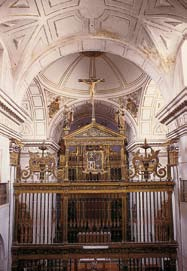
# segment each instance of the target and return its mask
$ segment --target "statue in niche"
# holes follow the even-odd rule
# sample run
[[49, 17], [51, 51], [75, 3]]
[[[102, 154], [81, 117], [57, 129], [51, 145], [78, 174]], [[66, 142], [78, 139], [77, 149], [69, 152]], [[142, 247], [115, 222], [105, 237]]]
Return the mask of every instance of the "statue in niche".
[[57, 97], [53, 100], [55, 101], [53, 101], [48, 105], [49, 111], [49, 118], [51, 118], [59, 111], [60, 107], [60, 97]]
[[74, 113], [73, 109], [69, 109], [67, 105], [65, 105], [64, 107], [63, 116], [64, 114], [64, 119], [63, 128], [66, 129], [70, 129], [70, 126], [74, 119]]
[[133, 117], [136, 117], [137, 115], [138, 110], [137, 107], [136, 103], [130, 98], [128, 98], [127, 101], [126, 105], [126, 109], [131, 113]]
[[124, 130], [125, 128], [125, 120], [124, 118], [125, 114], [125, 110], [123, 105], [121, 105], [117, 111], [115, 113], [115, 120], [118, 126], [118, 128]]

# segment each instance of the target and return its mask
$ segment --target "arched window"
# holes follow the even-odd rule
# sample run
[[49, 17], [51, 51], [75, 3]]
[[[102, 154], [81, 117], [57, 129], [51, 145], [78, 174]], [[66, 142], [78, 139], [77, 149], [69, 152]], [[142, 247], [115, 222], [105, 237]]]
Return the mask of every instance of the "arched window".
[[187, 86], [187, 38], [183, 43], [181, 49], [182, 63], [183, 73], [183, 77], [184, 85]]
[[4, 244], [3, 239], [1, 235], [0, 236], [0, 271], [4, 271], [5, 269], [4, 270], [5, 264], [5, 259]]

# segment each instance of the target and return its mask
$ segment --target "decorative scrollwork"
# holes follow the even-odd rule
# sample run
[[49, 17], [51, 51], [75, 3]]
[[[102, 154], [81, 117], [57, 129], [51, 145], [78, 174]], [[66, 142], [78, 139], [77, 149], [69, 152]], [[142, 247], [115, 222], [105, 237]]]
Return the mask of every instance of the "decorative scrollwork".
[[32, 171], [28, 168], [29, 169], [25, 169], [21, 171], [21, 178], [26, 179], [28, 179], [31, 175]]
[[41, 150], [42, 150], [42, 154], [29, 152], [30, 155], [29, 164], [26, 168], [21, 171], [21, 178], [25, 180], [32, 176], [33, 174], [38, 173], [39, 173], [39, 179], [42, 181], [48, 176], [54, 175], [58, 179], [63, 177], [63, 173], [64, 173], [62, 169], [60, 170], [56, 168], [56, 163], [54, 155], [51, 154], [47, 152], [47, 153], [44, 152], [48, 149], [47, 148], [44, 143], [38, 148]]
[[151, 146], [148, 145], [146, 139], [145, 140], [144, 145], [140, 148], [143, 148], [145, 151], [144, 155], [140, 153], [140, 150], [139, 150], [135, 153], [134, 153], [132, 161], [132, 169], [129, 170], [129, 174], [130, 178], [132, 178], [139, 175], [140, 176], [142, 176], [145, 181], [149, 181], [147, 180], [150, 179], [151, 175], [156, 176], [160, 178], [164, 178], [166, 175], [166, 169], [160, 165], [158, 155], [160, 150], [158, 150], [154, 151]]

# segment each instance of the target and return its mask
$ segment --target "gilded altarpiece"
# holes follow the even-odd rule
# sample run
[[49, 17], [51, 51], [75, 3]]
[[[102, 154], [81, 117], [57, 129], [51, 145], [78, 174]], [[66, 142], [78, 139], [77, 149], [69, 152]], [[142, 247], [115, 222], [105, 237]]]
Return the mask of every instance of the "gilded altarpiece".
[[84, 127], [79, 130], [64, 137], [64, 143], [65, 149], [64, 154], [60, 154], [60, 167], [65, 168], [65, 181], [105, 181], [109, 180], [120, 181], [124, 181], [127, 177], [127, 163], [125, 145], [126, 140], [125, 135], [122, 135], [94, 122]]
[[[114, 182], [123, 182], [127, 176], [127, 165], [125, 145], [126, 140], [125, 136], [115, 132], [105, 127], [94, 122], [64, 137], [64, 152], [60, 154], [59, 161], [59, 167], [65, 169], [65, 177], [64, 182], [74, 183], [78, 185], [81, 183], [90, 184], [98, 183], [96, 184], [106, 183], [112, 180]], [[124, 234], [122, 218], [122, 195], [110, 193], [112, 194], [101, 193], [97, 195], [92, 193], [93, 192], [92, 187], [89, 188], [86, 194], [68, 195], [67, 206], [68, 204], [67, 215], [67, 222], [68, 226], [67, 231], [67, 241], [71, 243], [104, 243], [121, 241]], [[59, 228], [60, 232], [64, 226], [62, 222]], [[62, 196], [61, 205], [65, 208]]]
[[176, 270], [176, 253], [177, 245], [174, 239], [172, 205], [172, 195], [175, 183], [171, 180], [170, 163], [165, 167], [160, 167], [158, 156], [159, 151], [155, 151], [145, 142], [142, 148], [146, 151], [144, 156], [139, 150], [134, 155], [132, 162], [134, 168], [130, 170], [127, 159], [126, 138], [124, 133], [115, 132], [93, 121], [92, 123], [64, 136], [60, 143], [61, 147], [57, 155], [58, 159], [57, 163], [58, 167], [49, 171], [56, 177], [56, 181], [51, 183], [40, 177], [37, 183], [32, 183], [30, 176], [22, 181], [18, 180], [14, 185], [15, 193], [15, 215], [14, 240], [12, 249], [13, 257], [13, 271], [24, 270], [72, 271], [86, 271], [90, 270], [107, 271], [120, 271], [124, 270], [139, 271], [151, 270], [160, 271]]

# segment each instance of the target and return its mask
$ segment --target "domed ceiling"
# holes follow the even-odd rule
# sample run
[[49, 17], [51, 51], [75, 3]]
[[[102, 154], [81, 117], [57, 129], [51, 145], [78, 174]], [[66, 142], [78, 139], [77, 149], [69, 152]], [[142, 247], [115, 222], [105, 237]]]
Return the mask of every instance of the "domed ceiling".
[[126, 94], [133, 92], [144, 84], [148, 77], [141, 69], [134, 64], [124, 58], [118, 56], [113, 54], [108, 53], [96, 52], [84, 52], [82, 53], [77, 53], [61, 58], [54, 62], [39, 74], [38, 78], [41, 84], [50, 91], [54, 92], [60, 95], [84, 97], [89, 95], [88, 91], [89, 87], [86, 83], [80, 82], [79, 83], [79, 79], [87, 79], [91, 77], [97, 78], [104, 79], [104, 81], [96, 85], [96, 96], [103, 97], [103, 95], [110, 96], [114, 96], [121, 93]]
[[[89, 89], [90, 85], [83, 82], [79, 82], [79, 79], [87, 79], [92, 78], [104, 79], [104, 82], [97, 83], [95, 89], [95, 107], [96, 121], [101, 124], [117, 131], [117, 125], [115, 121], [115, 113], [121, 105], [131, 119], [131, 121], [136, 122], [142, 93], [143, 93], [150, 79], [148, 75], [140, 68], [135, 64], [126, 59], [111, 53], [107, 53], [95, 51], [86, 51], [72, 54], [60, 58], [49, 65], [44, 69], [35, 77], [30, 85], [23, 101], [22, 106], [30, 113], [30, 117], [35, 123], [34, 129], [39, 136], [44, 135], [46, 130], [54, 124], [56, 128], [54, 134], [61, 135], [63, 128], [65, 107], [74, 112], [74, 120], [71, 126], [71, 131], [90, 123], [92, 111]], [[128, 131], [130, 126], [126, 125]], [[43, 123], [43, 133], [41, 128]]]

